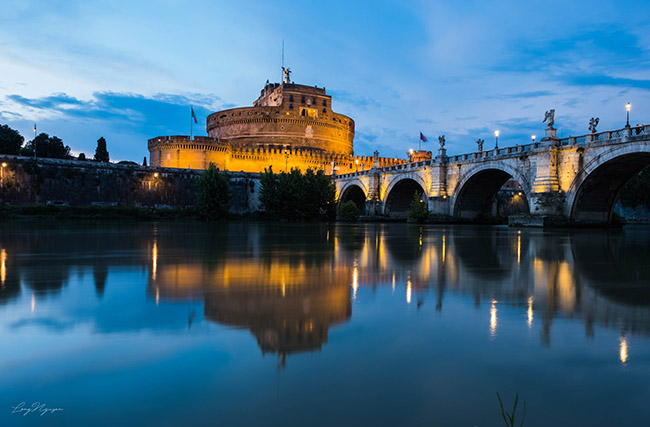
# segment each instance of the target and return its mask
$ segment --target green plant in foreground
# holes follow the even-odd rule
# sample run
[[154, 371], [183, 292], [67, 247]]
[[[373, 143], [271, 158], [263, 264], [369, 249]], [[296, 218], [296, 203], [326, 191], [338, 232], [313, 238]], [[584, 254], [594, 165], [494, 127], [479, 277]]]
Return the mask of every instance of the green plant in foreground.
[[340, 205], [339, 210], [339, 216], [341, 220], [346, 221], [357, 221], [359, 216], [359, 210], [355, 202], [350, 200]]
[[[507, 427], [515, 427], [515, 415], [518, 402], [518, 392], [515, 396], [515, 398], [512, 413], [510, 414], [505, 411], [503, 405], [502, 400], [498, 392], [496, 392], [499, 403], [501, 414], [504, 420]], [[522, 419], [519, 425], [521, 427], [524, 423], [526, 415], [526, 403], [524, 400], [524, 407]]]

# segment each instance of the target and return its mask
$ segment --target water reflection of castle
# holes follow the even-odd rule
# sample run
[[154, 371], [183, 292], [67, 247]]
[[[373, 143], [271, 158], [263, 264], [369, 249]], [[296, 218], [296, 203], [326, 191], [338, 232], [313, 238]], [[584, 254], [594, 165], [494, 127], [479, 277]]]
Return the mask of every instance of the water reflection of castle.
[[529, 326], [541, 322], [542, 342], [550, 346], [554, 319], [558, 317], [582, 319], [588, 338], [597, 326], [621, 330], [621, 354], [627, 353], [626, 334], [650, 335], [650, 267], [646, 261], [650, 253], [650, 229], [605, 232], [575, 231], [571, 232], [462, 227], [425, 228], [403, 224], [375, 225], [315, 225], [231, 224], [217, 227], [203, 224], [117, 224], [99, 229], [78, 227], [72, 234], [67, 226], [29, 224], [25, 234], [6, 225], [0, 229], [0, 304], [6, 304], [29, 291], [33, 304], [44, 295], [57, 294], [76, 270], [92, 268], [98, 298], [102, 298], [110, 270], [115, 267], [134, 266], [148, 273], [148, 293], [153, 300], [202, 300], [206, 319], [219, 323], [251, 330], [263, 352], [278, 353], [281, 358], [293, 352], [319, 350], [327, 341], [329, 328], [347, 321], [351, 317], [352, 302], [360, 287], [392, 286], [403, 293], [406, 304], [432, 304], [444, 312], [444, 296], [449, 292], [469, 296], [478, 307], [490, 307], [490, 331], [496, 332], [501, 304], [520, 307]]

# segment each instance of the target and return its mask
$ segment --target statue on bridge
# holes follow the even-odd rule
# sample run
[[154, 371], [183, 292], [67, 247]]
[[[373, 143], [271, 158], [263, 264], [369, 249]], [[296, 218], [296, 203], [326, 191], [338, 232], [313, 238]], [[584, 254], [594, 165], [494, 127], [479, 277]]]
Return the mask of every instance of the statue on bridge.
[[445, 145], [445, 137], [446, 136], [442, 135], [438, 137], [439, 142], [440, 146], [440, 149], [443, 149]]
[[478, 152], [482, 152], [483, 150], [484, 139], [480, 139], [480, 138], [476, 141], [478, 148]]
[[592, 117], [589, 122], [589, 129], [591, 133], [595, 133], [597, 132], [596, 128], [599, 122], [599, 118], [597, 116], [596, 118]]
[[547, 123], [547, 129], [553, 129], [554, 121], [555, 109], [550, 109], [552, 110], [546, 111], [544, 120], [542, 121]]

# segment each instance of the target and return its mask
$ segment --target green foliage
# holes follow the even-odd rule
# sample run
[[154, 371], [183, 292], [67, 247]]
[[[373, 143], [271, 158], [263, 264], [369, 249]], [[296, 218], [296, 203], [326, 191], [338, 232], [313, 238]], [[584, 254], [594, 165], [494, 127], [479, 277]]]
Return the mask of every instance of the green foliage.
[[86, 157], [85, 153], [81, 152], [78, 156], [78, 160], [83, 161], [87, 160]]
[[344, 221], [356, 221], [359, 216], [359, 209], [354, 201], [350, 200], [340, 205], [338, 214], [340, 219]]
[[201, 217], [206, 219], [213, 220], [224, 218], [227, 216], [231, 198], [231, 194], [229, 181], [225, 173], [220, 173], [218, 169], [212, 162], [206, 171], [202, 173], [199, 179], [198, 184], [196, 206]]
[[650, 208], [650, 168], [646, 168], [633, 178], [623, 187], [618, 200], [622, 206], [630, 208], [636, 208], [641, 206]]
[[97, 145], [94, 157], [95, 160], [101, 162], [109, 162], [109, 153], [107, 149], [106, 141], [104, 137], [100, 137], [97, 141]]
[[0, 154], [10, 154], [14, 155], [19, 154], [22, 145], [24, 141], [23, 136], [17, 131], [11, 128], [7, 125], [0, 125]]
[[142, 166], [145, 166], [146, 168], [147, 164], [147, 158], [148, 157], [144, 156]]
[[426, 205], [422, 199], [422, 194], [416, 191], [410, 205], [408, 212], [408, 218], [413, 221], [418, 223], [425, 222], [429, 219], [430, 214]]
[[290, 173], [275, 174], [270, 167], [260, 177], [261, 188], [260, 193], [260, 201], [267, 215], [273, 218], [278, 218], [290, 220], [329, 220], [335, 217], [336, 209], [334, 200], [335, 196], [335, 186], [331, 179], [320, 171], [316, 173], [309, 168], [303, 175], [299, 169], [292, 169]]
[[[501, 414], [507, 427], [515, 427], [515, 415], [518, 402], [518, 394], [516, 394], [513, 409], [510, 414], [505, 412], [501, 398], [498, 392], [496, 392], [499, 403]], [[524, 400], [524, 407], [523, 414], [521, 422], [519, 426], [522, 427], [524, 423], [526, 415], [526, 403]]]
[[54, 158], [67, 159], [71, 158], [69, 146], [64, 145], [61, 139], [55, 136], [50, 137], [47, 133], [40, 133], [37, 137], [30, 141], [20, 150], [20, 154], [24, 156], [34, 156], [34, 145], [36, 148], [36, 156], [42, 158]]

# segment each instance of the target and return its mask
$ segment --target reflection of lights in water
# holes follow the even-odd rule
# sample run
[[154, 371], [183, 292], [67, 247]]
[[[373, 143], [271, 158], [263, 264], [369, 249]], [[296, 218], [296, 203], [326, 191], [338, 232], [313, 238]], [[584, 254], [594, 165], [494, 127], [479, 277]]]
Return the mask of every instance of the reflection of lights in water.
[[625, 365], [628, 359], [628, 344], [625, 335], [622, 335], [619, 340], [620, 341], [619, 348], [619, 357], [622, 364]]
[[497, 305], [497, 300], [493, 299], [491, 303], [490, 314], [490, 334], [492, 337], [495, 336], [496, 332], [497, 324], [497, 310], [496, 303]]
[[420, 250], [423, 244], [422, 231], [422, 227], [420, 227], [419, 240], [419, 244]]
[[529, 328], [533, 327], [532, 326], [533, 318], [533, 297], [529, 296], [528, 300], [528, 304], [527, 317], [528, 317], [527, 322]]
[[330, 233], [329, 230], [327, 230], [326, 236], [326, 240], [329, 244], [330, 237]]
[[158, 306], [159, 305], [160, 295], [159, 287], [157, 285], [156, 288], [156, 306]]
[[282, 289], [281, 287], [282, 292], [282, 296], [283, 298], [286, 297], [286, 285], [285, 278], [283, 275], [282, 282]]
[[521, 232], [519, 229], [518, 233], [517, 242], [517, 264], [520, 264], [521, 254]]
[[4, 286], [6, 278], [6, 262], [7, 256], [6, 251], [7, 250], [3, 249], [0, 252], [0, 281], [2, 285], [3, 286]]
[[353, 300], [357, 299], [356, 298], [357, 291], [358, 287], [358, 269], [355, 264], [355, 266], [353, 270], [353, 279], [352, 283], [353, 293]]
[[35, 310], [35, 295], [36, 294], [32, 293], [31, 298], [31, 312], [33, 313]]
[[407, 304], [409, 304], [411, 303], [412, 293], [412, 284], [410, 278], [407, 282], [406, 293], [406, 300]]
[[393, 295], [395, 293], [396, 281], [395, 273], [393, 270], [392, 279], [392, 291]]
[[158, 251], [157, 246], [157, 242], [154, 240], [152, 251], [152, 279], [156, 281], [157, 265]]
[[443, 265], [445, 263], [446, 247], [446, 239], [444, 234], [443, 233], [442, 240], [442, 261]]

